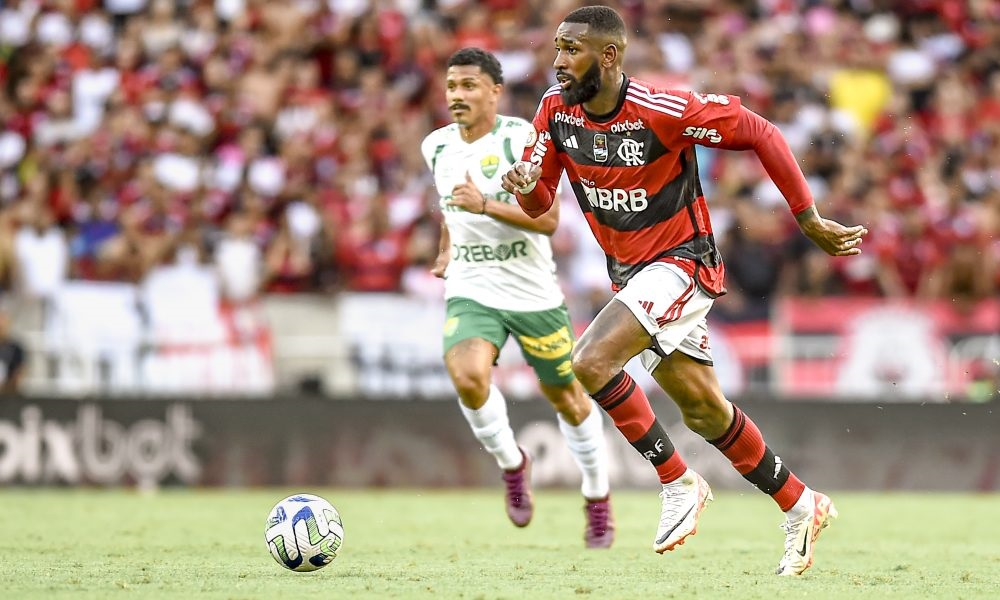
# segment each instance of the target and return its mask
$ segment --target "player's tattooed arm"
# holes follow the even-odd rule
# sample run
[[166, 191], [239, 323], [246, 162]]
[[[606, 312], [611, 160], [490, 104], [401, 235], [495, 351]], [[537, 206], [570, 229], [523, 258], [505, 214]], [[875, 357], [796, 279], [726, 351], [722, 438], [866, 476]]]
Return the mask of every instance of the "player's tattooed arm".
[[802, 232], [819, 247], [831, 256], [844, 256], [861, 254], [862, 237], [869, 232], [864, 226], [846, 226], [836, 221], [824, 218], [820, 216], [815, 206], [811, 206], [796, 215], [796, 219]]

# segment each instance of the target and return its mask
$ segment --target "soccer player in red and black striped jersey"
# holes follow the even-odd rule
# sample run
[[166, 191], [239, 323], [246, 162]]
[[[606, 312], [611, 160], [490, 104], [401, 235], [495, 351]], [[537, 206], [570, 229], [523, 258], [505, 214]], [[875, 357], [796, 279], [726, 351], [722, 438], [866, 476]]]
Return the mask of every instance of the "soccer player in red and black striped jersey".
[[654, 466], [663, 485], [661, 518], [653, 547], [658, 553], [673, 549], [696, 530], [698, 515], [713, 495], [703, 478], [685, 465], [654, 415], [646, 395], [622, 368], [636, 354], [680, 409], [686, 425], [719, 449], [748, 481], [770, 495], [785, 513], [785, 550], [776, 573], [798, 576], [812, 564], [814, 540], [837, 512], [828, 497], [805, 486], [767, 446], [754, 422], [723, 396], [713, 369], [705, 318], [715, 298], [724, 293], [724, 266], [714, 240], [707, 204], [701, 189], [694, 144], [733, 150], [753, 150], [788, 202], [803, 233], [826, 252], [836, 256], [859, 254], [864, 226], [848, 227], [819, 216], [804, 178], [781, 133], [771, 123], [742, 106], [737, 96], [657, 89], [622, 73], [626, 36], [624, 21], [612, 8], [593, 6], [571, 12], [556, 29], [554, 66], [557, 82], [543, 97], [533, 123], [535, 131], [518, 163], [504, 175], [503, 184], [529, 216], [540, 216], [550, 208], [561, 173], [565, 170], [580, 206], [605, 253], [615, 295], [582, 335], [571, 358], [575, 375], [627, 439]]

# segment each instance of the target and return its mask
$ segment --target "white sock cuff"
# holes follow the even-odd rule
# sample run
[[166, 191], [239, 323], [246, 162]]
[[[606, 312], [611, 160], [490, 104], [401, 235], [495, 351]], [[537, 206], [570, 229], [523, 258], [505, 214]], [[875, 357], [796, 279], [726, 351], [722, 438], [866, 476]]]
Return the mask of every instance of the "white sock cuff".
[[805, 487], [802, 493], [796, 502], [786, 513], [796, 515], [803, 515], [813, 510], [814, 497], [811, 488]]
[[602, 410], [591, 400], [592, 408], [590, 413], [580, 424], [575, 426], [568, 423], [561, 415], [557, 413], [557, 418], [560, 430], [571, 445], [584, 444], [588, 442], [599, 443], [603, 440], [603, 423]]
[[471, 409], [462, 404], [459, 398], [459, 405], [469, 424], [476, 429], [501, 421], [505, 424], [508, 423], [507, 408], [505, 399], [500, 391], [495, 385], [491, 385], [489, 394], [485, 403], [479, 409]]

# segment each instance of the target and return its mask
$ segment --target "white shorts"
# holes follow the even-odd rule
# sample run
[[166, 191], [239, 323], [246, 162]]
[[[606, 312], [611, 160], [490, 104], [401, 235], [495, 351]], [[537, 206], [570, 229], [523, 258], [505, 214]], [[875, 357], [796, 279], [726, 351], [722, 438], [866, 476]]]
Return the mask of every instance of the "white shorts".
[[630, 309], [652, 338], [651, 348], [640, 353], [640, 361], [650, 373], [658, 366], [662, 358], [677, 350], [697, 361], [709, 365], [713, 364], [709, 343], [706, 317], [714, 302], [713, 298], [701, 291], [692, 278], [678, 266], [667, 263], [653, 263], [643, 269], [629, 280], [626, 287], [613, 297]]

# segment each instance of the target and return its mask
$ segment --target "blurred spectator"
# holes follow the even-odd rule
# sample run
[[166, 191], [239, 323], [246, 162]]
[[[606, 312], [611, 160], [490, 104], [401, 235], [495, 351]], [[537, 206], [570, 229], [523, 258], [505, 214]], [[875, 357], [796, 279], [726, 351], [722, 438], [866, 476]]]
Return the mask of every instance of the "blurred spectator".
[[15, 235], [13, 246], [13, 259], [14, 289], [21, 297], [41, 302], [51, 300], [68, 275], [69, 259], [69, 250], [65, 232], [56, 223], [52, 210], [46, 206], [27, 201], [20, 205], [22, 224]]
[[402, 274], [410, 260], [408, 239], [410, 232], [408, 227], [391, 228], [385, 194], [379, 193], [371, 199], [368, 209], [352, 226], [339, 237], [335, 256], [343, 270], [345, 287], [351, 291], [372, 292], [398, 292]]
[[[933, 295], [959, 301], [974, 301], [992, 297], [996, 292], [997, 257], [992, 254], [991, 243], [997, 236], [996, 225], [995, 200], [989, 204], [966, 201], [966, 190], [956, 181], [947, 189], [948, 203], [939, 207], [929, 218], [940, 241], [942, 255], [942, 263], [938, 273], [929, 280], [939, 287]], [[993, 193], [995, 199], [999, 194]]]
[[[271, 292], [283, 293], [300, 292], [310, 289], [316, 269], [310, 232], [303, 232], [295, 214], [286, 210], [281, 218], [277, 231], [267, 250], [264, 263], [265, 269], [266, 291]], [[311, 228], [313, 224], [307, 224], [306, 228]]]
[[263, 258], [260, 248], [253, 238], [253, 222], [250, 216], [239, 213], [235, 213], [228, 218], [224, 235], [215, 248], [214, 261], [219, 274], [222, 294], [229, 301], [238, 303], [254, 298], [261, 287], [263, 271]]
[[173, 0], [152, 0], [148, 14], [144, 20], [141, 35], [144, 50], [147, 56], [156, 58], [169, 49], [175, 49], [179, 44], [182, 33], [181, 23], [175, 19], [175, 4]]
[[928, 298], [938, 295], [942, 287], [939, 277], [940, 268], [944, 263], [943, 248], [918, 204], [900, 204], [896, 210], [898, 216], [890, 221], [873, 242], [878, 259], [878, 278], [883, 294], [890, 297], [914, 296]]
[[[464, 44], [495, 50], [508, 77], [507, 112], [529, 118], [552, 79], [551, 31], [576, 2], [520, 0], [406, 2], [261, 0], [108, 0], [101, 2], [6, 1], [0, 8], [0, 214], [0, 248], [22, 286], [51, 287], [64, 277], [140, 281], [184, 243], [212, 255], [227, 299], [246, 299], [261, 291], [317, 291], [339, 286], [357, 290], [427, 290], [419, 271], [438, 216], [423, 204], [430, 185], [413, 142], [447, 121], [438, 78], [450, 53]], [[759, 164], [749, 158], [699, 149], [699, 159], [730, 269], [730, 319], [761, 318], [776, 295], [825, 294], [984, 298], [1000, 287], [1000, 216], [1000, 1], [965, 3], [931, 0], [903, 3], [768, 2], [615, 2], [633, 29], [628, 72], [663, 85], [740, 95], [748, 106], [773, 120], [785, 133], [824, 212], [868, 225], [872, 233], [859, 260], [844, 261], [797, 250], [797, 234], [768, 203], [780, 200]], [[586, 313], [608, 293], [593, 250], [564, 235], [554, 251], [571, 272], [567, 301]], [[43, 255], [25, 250], [38, 245], [55, 261], [45, 268]]]
[[0, 395], [9, 395], [18, 393], [21, 379], [25, 368], [25, 351], [20, 342], [12, 336], [9, 327], [9, 317], [5, 309], [0, 308]]
[[736, 203], [736, 218], [726, 238], [725, 246], [722, 250], [726, 259], [727, 288], [729, 293], [721, 298], [716, 307], [721, 318], [731, 320], [762, 320], [770, 317], [770, 301], [776, 295], [790, 255], [786, 223], [786, 211], [779, 212], [777, 207], [763, 206], [757, 201], [743, 199]]
[[443, 297], [444, 291], [444, 283], [443, 279], [433, 276], [430, 270], [438, 254], [438, 248], [440, 229], [439, 223], [429, 214], [424, 214], [412, 226], [409, 238], [407, 252], [411, 264], [405, 270], [401, 278], [401, 291], [407, 295], [436, 301]]
[[151, 267], [159, 262], [166, 249], [166, 245], [162, 235], [148, 234], [143, 228], [141, 207], [134, 205], [123, 211], [120, 217], [118, 233], [100, 245], [97, 258], [96, 274], [98, 278], [136, 283], [141, 281]]

